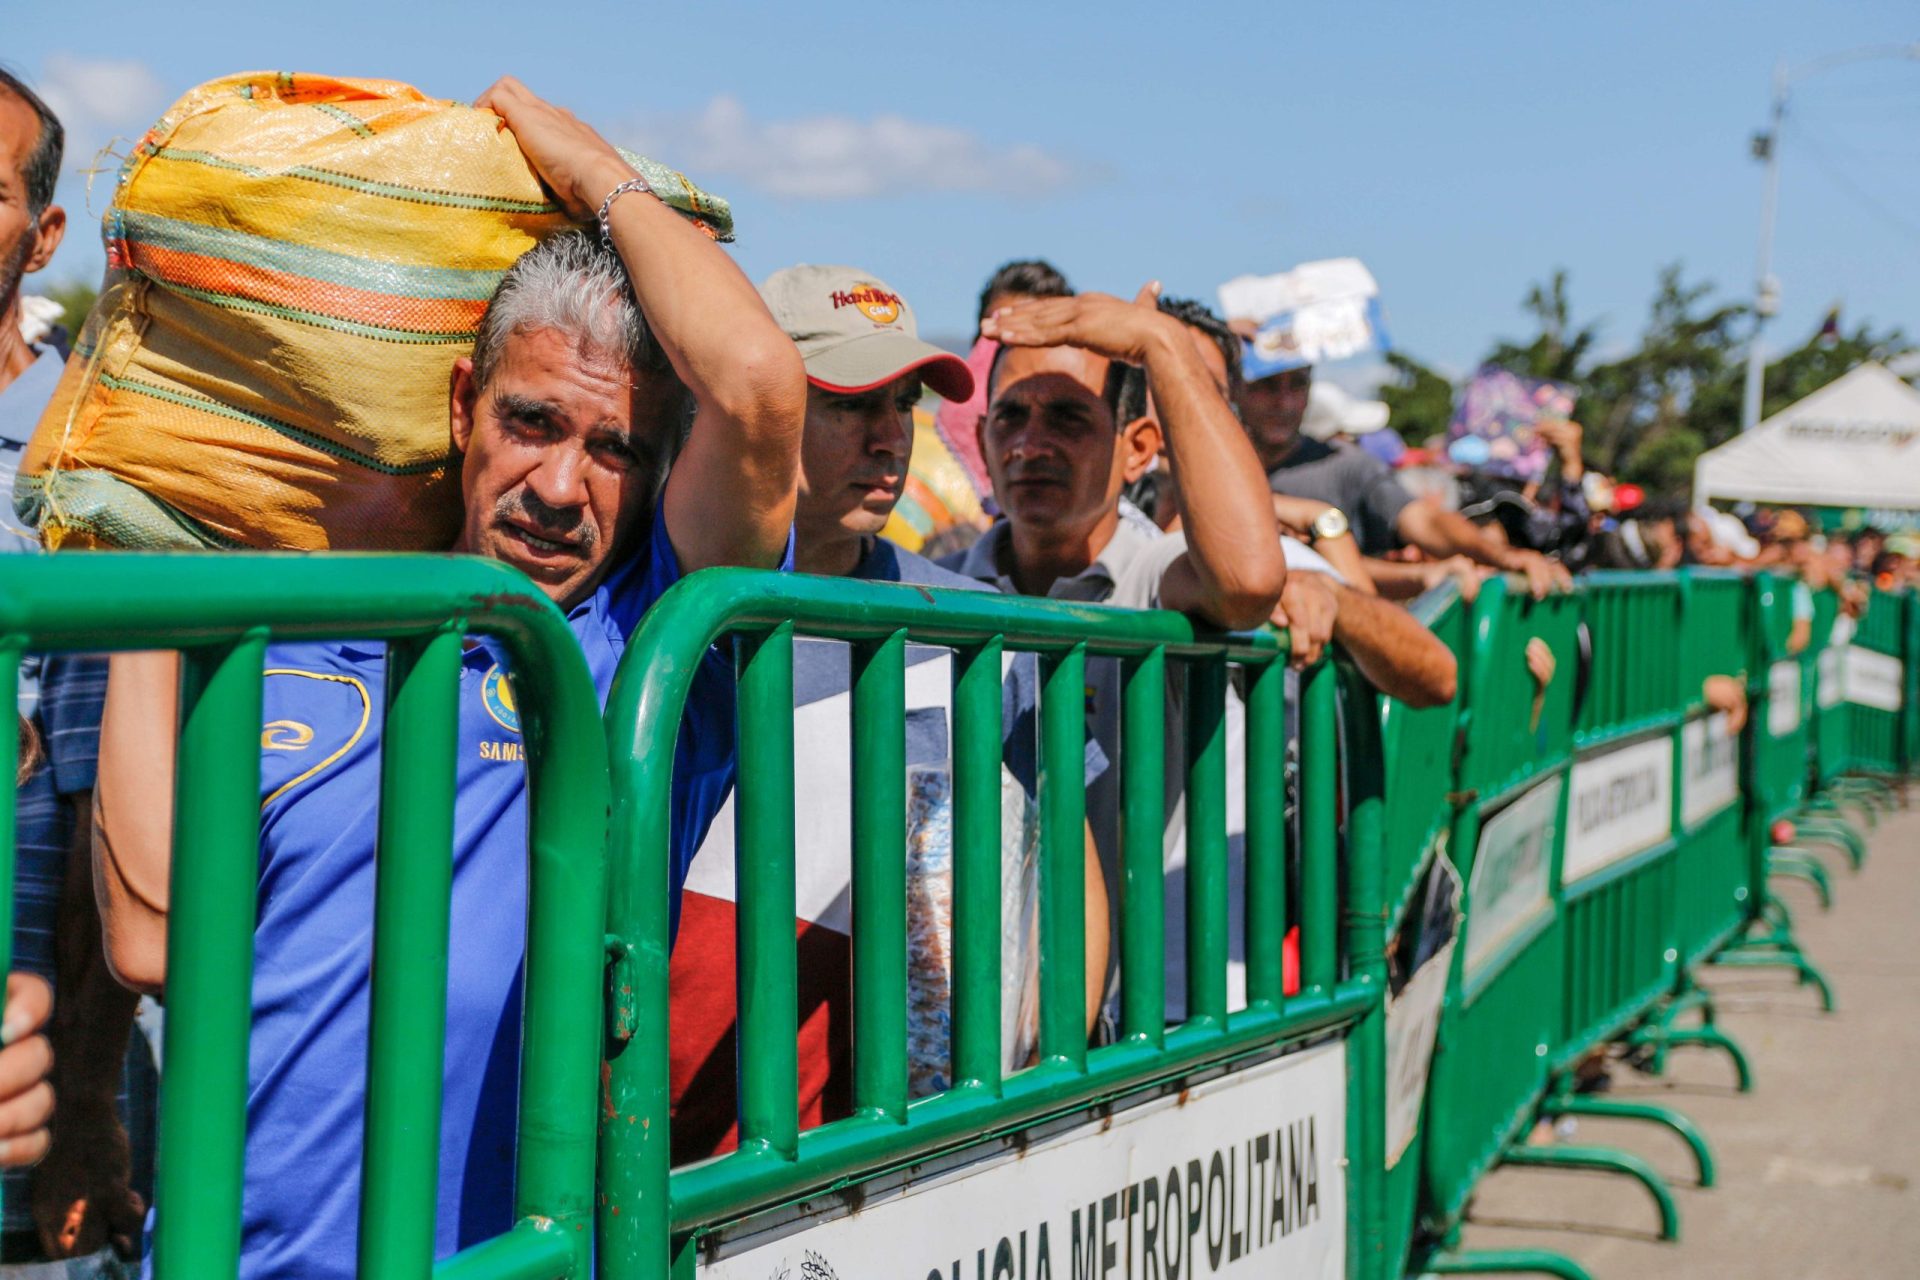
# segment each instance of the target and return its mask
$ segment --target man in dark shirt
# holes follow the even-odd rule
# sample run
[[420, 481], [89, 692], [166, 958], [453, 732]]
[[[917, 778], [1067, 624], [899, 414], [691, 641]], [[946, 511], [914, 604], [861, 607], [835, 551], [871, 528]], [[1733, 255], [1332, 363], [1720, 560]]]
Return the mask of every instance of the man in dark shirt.
[[1238, 397], [1239, 412], [1274, 492], [1324, 501], [1344, 512], [1362, 551], [1374, 558], [1402, 543], [1410, 543], [1438, 560], [1461, 554], [1482, 565], [1524, 574], [1535, 597], [1571, 582], [1564, 568], [1537, 552], [1495, 543], [1468, 519], [1433, 502], [1413, 499], [1386, 465], [1360, 449], [1323, 444], [1300, 435], [1312, 380], [1312, 367], [1288, 352], [1265, 356], [1249, 345], [1244, 352], [1248, 378]]

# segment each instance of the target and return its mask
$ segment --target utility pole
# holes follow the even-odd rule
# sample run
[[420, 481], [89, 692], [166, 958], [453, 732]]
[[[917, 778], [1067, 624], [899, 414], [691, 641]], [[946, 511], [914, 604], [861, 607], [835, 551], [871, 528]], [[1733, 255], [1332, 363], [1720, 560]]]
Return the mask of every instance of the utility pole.
[[1771, 270], [1772, 245], [1777, 208], [1781, 135], [1791, 85], [1810, 76], [1855, 62], [1891, 58], [1920, 60], [1920, 42], [1910, 44], [1869, 46], [1826, 55], [1790, 71], [1784, 62], [1776, 63], [1768, 129], [1752, 137], [1752, 155], [1766, 165], [1753, 311], [1754, 325], [1748, 353], [1742, 411], [1742, 431], [1750, 430], [1760, 421], [1765, 363], [1764, 332], [1767, 321], [1779, 311], [1780, 287]]
[[1779, 302], [1779, 281], [1771, 274], [1771, 256], [1778, 194], [1780, 133], [1787, 101], [1788, 73], [1784, 62], [1776, 63], [1768, 130], [1752, 138], [1753, 155], [1766, 164], [1753, 312], [1753, 331], [1748, 353], [1743, 400], [1742, 431], [1751, 430], [1760, 419], [1765, 361], [1763, 340], [1766, 322], [1777, 313]]

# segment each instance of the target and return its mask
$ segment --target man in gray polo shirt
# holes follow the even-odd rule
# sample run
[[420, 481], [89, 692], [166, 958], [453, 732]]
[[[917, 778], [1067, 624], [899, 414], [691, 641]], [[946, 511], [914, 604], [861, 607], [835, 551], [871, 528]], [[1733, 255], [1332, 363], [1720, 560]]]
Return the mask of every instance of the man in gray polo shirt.
[[1350, 524], [1362, 552], [1375, 558], [1403, 542], [1411, 544], [1439, 560], [1460, 554], [1482, 565], [1523, 574], [1534, 597], [1571, 584], [1566, 569], [1537, 552], [1495, 543], [1468, 519], [1431, 501], [1415, 500], [1386, 465], [1363, 450], [1306, 439], [1301, 433], [1314, 369], [1290, 350], [1264, 351], [1248, 343], [1243, 349], [1245, 381], [1238, 398], [1241, 417], [1274, 492], [1326, 502], [1345, 515], [1343, 521], [1315, 535], [1336, 536]]
[[[1098, 293], [1027, 302], [988, 316], [982, 332], [1003, 346], [988, 376], [987, 409], [979, 424], [980, 447], [1005, 516], [951, 566], [1010, 593], [1188, 612], [1214, 626], [1241, 630], [1266, 623], [1282, 593], [1287, 569], [1274, 531], [1269, 492], [1253, 450], [1179, 320], [1157, 309], [1157, 286], [1149, 286], [1132, 304]], [[1123, 489], [1144, 474], [1161, 447], [1163, 430], [1167, 451], [1180, 475], [1206, 478], [1208, 501], [1189, 513], [1183, 532], [1169, 535], [1120, 503]], [[1099, 658], [1087, 664], [1088, 733], [1109, 760], [1119, 759], [1120, 675], [1118, 662]], [[1119, 771], [1111, 768], [1088, 788], [1087, 816], [1109, 884], [1119, 882]], [[1130, 364], [1145, 367], [1154, 389], [1157, 414], [1124, 420], [1118, 411]], [[1181, 681], [1169, 680], [1170, 710], [1177, 712]], [[1178, 793], [1179, 771], [1168, 770], [1169, 794]]]

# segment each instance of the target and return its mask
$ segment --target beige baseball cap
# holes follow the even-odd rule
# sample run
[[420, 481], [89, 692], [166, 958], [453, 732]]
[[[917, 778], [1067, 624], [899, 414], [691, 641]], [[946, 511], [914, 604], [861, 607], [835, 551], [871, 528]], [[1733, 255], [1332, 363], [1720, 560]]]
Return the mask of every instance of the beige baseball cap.
[[912, 309], [896, 291], [870, 273], [846, 266], [800, 265], [774, 272], [759, 287], [771, 313], [801, 351], [809, 383], [829, 391], [851, 393], [872, 390], [908, 373], [918, 373], [928, 387], [949, 401], [967, 401], [973, 393], [974, 377], [963, 358], [919, 339]]

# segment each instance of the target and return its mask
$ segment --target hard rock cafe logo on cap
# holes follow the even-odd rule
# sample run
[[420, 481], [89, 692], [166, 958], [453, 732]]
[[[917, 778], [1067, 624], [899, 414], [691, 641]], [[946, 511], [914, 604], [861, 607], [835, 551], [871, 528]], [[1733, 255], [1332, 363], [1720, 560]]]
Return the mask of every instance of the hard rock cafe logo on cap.
[[856, 282], [850, 290], [835, 290], [830, 297], [835, 311], [847, 306], [853, 306], [875, 324], [883, 326], [896, 323], [901, 317], [903, 304], [899, 295], [868, 282]]

